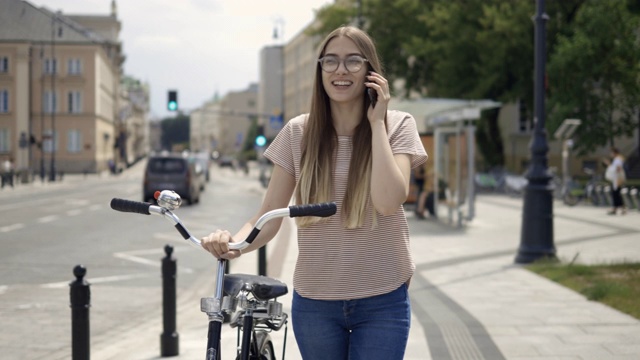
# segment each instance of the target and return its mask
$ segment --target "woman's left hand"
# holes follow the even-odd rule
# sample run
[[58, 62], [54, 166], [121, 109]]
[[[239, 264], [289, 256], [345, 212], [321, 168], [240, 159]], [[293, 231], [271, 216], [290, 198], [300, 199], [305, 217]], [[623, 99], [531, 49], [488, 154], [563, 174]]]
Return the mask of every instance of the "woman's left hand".
[[374, 90], [377, 94], [377, 100], [375, 107], [369, 106], [367, 113], [368, 118], [370, 122], [380, 121], [384, 121], [386, 114], [387, 108], [390, 98], [390, 94], [388, 82], [384, 77], [377, 73], [370, 71], [367, 76], [367, 81], [365, 84], [368, 89]]

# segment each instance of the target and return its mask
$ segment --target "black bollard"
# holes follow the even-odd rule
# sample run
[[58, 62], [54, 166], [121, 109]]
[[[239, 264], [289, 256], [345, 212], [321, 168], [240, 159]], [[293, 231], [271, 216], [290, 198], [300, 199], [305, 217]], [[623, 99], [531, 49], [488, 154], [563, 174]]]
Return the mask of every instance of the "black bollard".
[[258, 249], [258, 275], [266, 276], [267, 274], [267, 261], [266, 244]]
[[86, 274], [85, 266], [80, 265], [76, 265], [73, 270], [76, 280], [70, 283], [70, 306], [72, 310], [72, 360], [86, 360], [90, 359], [90, 328], [89, 319], [90, 297], [90, 284], [83, 279]]
[[163, 332], [160, 337], [161, 345], [161, 357], [175, 356], [179, 354], [179, 335], [176, 330], [176, 281], [177, 267], [176, 260], [172, 257], [173, 249], [172, 245], [166, 245], [164, 248], [166, 255], [162, 260], [163, 298]]

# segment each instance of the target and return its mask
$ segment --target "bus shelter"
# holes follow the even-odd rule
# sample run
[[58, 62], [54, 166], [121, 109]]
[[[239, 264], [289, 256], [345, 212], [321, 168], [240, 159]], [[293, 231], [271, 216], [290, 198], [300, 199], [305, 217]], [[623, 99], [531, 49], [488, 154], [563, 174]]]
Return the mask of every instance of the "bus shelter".
[[471, 221], [475, 215], [475, 185], [474, 181], [476, 152], [475, 137], [475, 124], [483, 110], [499, 107], [502, 104], [489, 100], [426, 99], [392, 101], [389, 108], [408, 112], [416, 118], [417, 127], [429, 156], [426, 173], [433, 192], [433, 209], [438, 220], [460, 227], [466, 222]]

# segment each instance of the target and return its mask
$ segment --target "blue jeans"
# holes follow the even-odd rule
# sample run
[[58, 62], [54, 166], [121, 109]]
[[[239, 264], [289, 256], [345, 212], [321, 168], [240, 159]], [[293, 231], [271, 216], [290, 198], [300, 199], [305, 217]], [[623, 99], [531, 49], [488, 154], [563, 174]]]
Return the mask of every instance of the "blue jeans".
[[388, 360], [403, 359], [410, 329], [411, 311], [407, 285], [403, 284], [398, 289], [386, 294], [362, 299], [330, 301], [304, 298], [294, 291], [292, 306], [292, 321], [295, 337], [303, 359], [308, 360], [355, 360], [364, 359], [368, 360], [381, 359]]

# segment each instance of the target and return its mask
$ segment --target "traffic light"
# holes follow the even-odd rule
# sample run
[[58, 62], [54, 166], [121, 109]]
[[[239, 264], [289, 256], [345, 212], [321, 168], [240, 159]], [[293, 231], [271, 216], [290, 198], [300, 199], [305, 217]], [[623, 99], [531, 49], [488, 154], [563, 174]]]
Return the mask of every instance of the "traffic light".
[[256, 145], [261, 147], [266, 145], [267, 141], [266, 137], [263, 135], [258, 135], [255, 140]]
[[264, 127], [261, 125], [260, 124], [257, 128], [257, 135], [255, 139], [255, 145], [259, 147], [262, 147], [266, 145], [267, 141], [266, 137], [264, 135]]
[[167, 109], [170, 111], [177, 111], [178, 109], [178, 100], [177, 91], [175, 90], [169, 90], [168, 92], [168, 96]]

